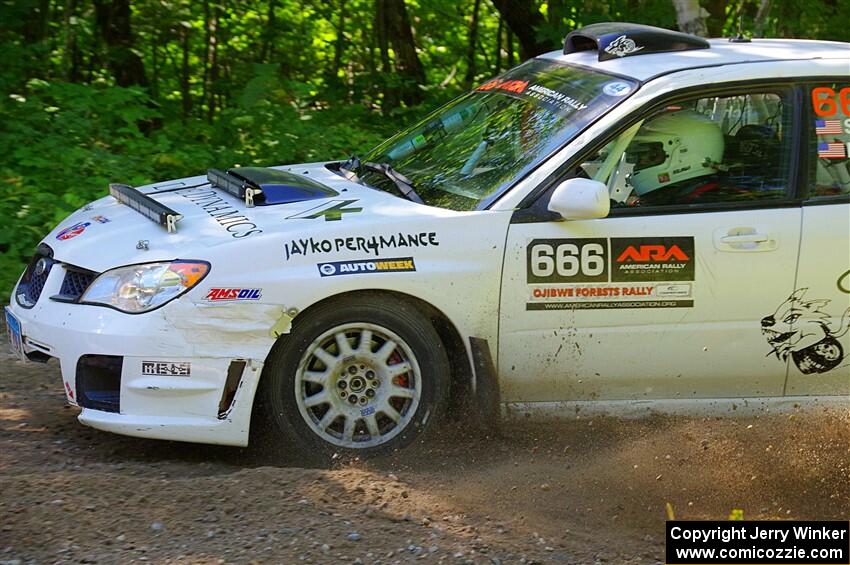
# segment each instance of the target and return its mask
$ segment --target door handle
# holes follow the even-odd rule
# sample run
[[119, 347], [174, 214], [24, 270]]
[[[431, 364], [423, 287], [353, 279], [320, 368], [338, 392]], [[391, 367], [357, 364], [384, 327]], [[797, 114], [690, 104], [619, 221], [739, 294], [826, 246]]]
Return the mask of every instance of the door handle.
[[749, 234], [728, 235], [720, 238], [720, 242], [726, 244], [755, 243], [762, 243], [768, 241], [770, 237], [766, 234], [760, 233], [747, 233]]
[[767, 252], [772, 251], [778, 248], [778, 237], [776, 233], [768, 232], [759, 232], [756, 228], [747, 226], [737, 226], [714, 229], [712, 237], [715, 248], [723, 252]]

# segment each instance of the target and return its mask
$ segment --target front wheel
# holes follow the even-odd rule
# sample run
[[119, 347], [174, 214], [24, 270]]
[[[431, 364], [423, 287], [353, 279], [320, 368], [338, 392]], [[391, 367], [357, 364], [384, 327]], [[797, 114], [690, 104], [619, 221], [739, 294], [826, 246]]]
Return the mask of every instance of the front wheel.
[[441, 417], [446, 405], [449, 365], [444, 348], [434, 328], [418, 310], [404, 302], [383, 300], [376, 297], [354, 304], [337, 303], [322, 305], [298, 318], [291, 334], [275, 347], [269, 357], [261, 382], [260, 401], [272, 425], [266, 441], [284, 449], [291, 446], [304, 455], [369, 456], [403, 447], [424, 433], [434, 421]]

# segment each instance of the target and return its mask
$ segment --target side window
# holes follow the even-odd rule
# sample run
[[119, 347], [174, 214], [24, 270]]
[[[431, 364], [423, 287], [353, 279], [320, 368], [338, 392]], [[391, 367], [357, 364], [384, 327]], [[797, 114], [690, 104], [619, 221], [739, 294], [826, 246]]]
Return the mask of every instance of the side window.
[[691, 204], [781, 199], [789, 194], [790, 156], [792, 142], [793, 100], [788, 93], [766, 92], [691, 99], [661, 108], [621, 134], [581, 165], [576, 174], [607, 183], [613, 207], [686, 205]]
[[829, 82], [811, 86], [808, 93], [811, 106], [812, 122], [809, 126], [809, 196], [814, 198], [850, 194], [850, 85], [840, 83]]

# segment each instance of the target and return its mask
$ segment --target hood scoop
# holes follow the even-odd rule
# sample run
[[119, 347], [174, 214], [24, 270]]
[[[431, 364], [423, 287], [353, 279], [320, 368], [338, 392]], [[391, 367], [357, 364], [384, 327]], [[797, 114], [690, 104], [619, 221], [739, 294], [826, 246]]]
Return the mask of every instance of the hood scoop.
[[208, 170], [207, 177], [211, 185], [244, 200], [248, 207], [283, 204], [338, 196], [338, 192], [318, 182], [300, 175], [276, 169], [257, 167], [237, 167], [223, 171], [216, 169]]

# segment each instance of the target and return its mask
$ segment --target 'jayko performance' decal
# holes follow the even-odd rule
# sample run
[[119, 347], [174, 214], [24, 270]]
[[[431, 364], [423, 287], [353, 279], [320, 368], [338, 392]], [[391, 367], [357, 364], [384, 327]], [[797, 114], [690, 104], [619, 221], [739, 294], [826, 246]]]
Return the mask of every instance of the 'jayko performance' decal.
[[693, 283], [695, 275], [695, 250], [693, 237], [642, 237], [638, 238], [599, 238], [537, 239], [530, 241], [527, 247], [527, 279], [529, 294], [526, 305], [526, 310], [603, 309], [628, 308], [670, 308], [693, 307]]

